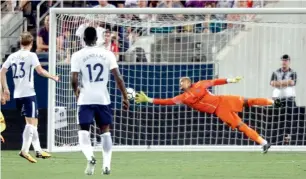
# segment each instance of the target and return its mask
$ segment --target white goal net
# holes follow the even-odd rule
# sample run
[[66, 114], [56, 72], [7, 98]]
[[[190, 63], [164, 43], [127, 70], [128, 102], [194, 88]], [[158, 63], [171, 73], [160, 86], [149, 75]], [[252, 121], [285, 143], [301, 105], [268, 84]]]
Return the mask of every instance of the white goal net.
[[[48, 147], [49, 151], [72, 151], [79, 150], [78, 143], [77, 104], [70, 83], [70, 56], [83, 47], [82, 35], [86, 26], [95, 26], [98, 33], [98, 45], [113, 51], [118, 59], [119, 67], [127, 87], [133, 88], [137, 91], [143, 91], [151, 97], [162, 98], [168, 98], [179, 94], [179, 76], [189, 76], [193, 81], [204, 80], [240, 75], [245, 78], [239, 84], [214, 87], [210, 89], [213, 94], [233, 94], [248, 97], [264, 97], [271, 98], [273, 90], [270, 84], [272, 74], [281, 67], [281, 56], [285, 54], [289, 55], [291, 59], [291, 68], [299, 75], [295, 88], [297, 106], [287, 105], [281, 108], [265, 107], [257, 107], [247, 108], [239, 115], [243, 120], [275, 146], [271, 150], [305, 150], [305, 135], [306, 131], [305, 104], [306, 98], [305, 91], [306, 84], [302, 77], [305, 73], [303, 69], [306, 65], [306, 43], [306, 16], [301, 14], [293, 15], [280, 15], [281, 11], [274, 11], [270, 9], [197, 9], [190, 10], [180, 9], [69, 9], [50, 9], [50, 38], [49, 71], [61, 76], [61, 81], [57, 83], [49, 82]], [[122, 109], [121, 95], [112, 76], [109, 84], [114, 118], [111, 130], [115, 150], [229, 150], [260, 150], [258, 146], [239, 132], [232, 130], [213, 115], [200, 113], [182, 105], [174, 106], [163, 106], [144, 104], [136, 104], [132, 100], [130, 109], [126, 111]], [[94, 124], [91, 129], [92, 142], [98, 149], [100, 145], [99, 130]], [[287, 8], [282, 14], [290, 13]], [[249, 11], [255, 14], [244, 14]]]

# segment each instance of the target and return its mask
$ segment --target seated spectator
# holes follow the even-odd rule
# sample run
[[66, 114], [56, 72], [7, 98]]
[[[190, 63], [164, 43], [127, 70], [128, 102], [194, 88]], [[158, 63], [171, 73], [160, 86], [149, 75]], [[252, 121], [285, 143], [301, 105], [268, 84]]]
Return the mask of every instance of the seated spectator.
[[[217, 8], [231, 8], [234, 4], [234, 0], [219, 0], [216, 5]], [[215, 14], [216, 20], [223, 21], [225, 21], [227, 16], [227, 14]]]
[[[107, 2], [109, 1], [106, 0], [99, 0], [99, 5], [98, 5], [93, 8], [116, 8], [115, 6]], [[104, 19], [105, 17], [105, 20], [110, 21], [111, 21], [117, 17], [115, 14], [105, 15], [105, 14], [103, 15], [99, 15], [100, 20], [103, 21], [104, 21]]]
[[112, 36], [111, 39], [111, 46], [110, 50], [115, 54], [117, 61], [119, 60], [119, 50], [118, 41], [116, 36]]
[[149, 7], [152, 8], [156, 8], [158, 4], [159, 1], [149, 1]]
[[106, 0], [99, 0], [98, 3], [99, 1], [99, 5], [93, 7], [98, 8], [117, 8], [115, 6], [107, 2], [109, 1]]
[[108, 50], [111, 50], [111, 32], [107, 29], [104, 33], [104, 42], [102, 46], [103, 47]]
[[47, 52], [49, 47], [48, 48], [49, 38], [49, 16], [46, 16], [44, 20], [44, 27], [41, 28], [38, 33], [37, 38], [37, 47], [36, 52]]
[[[138, 7], [141, 8], [147, 8], [148, 6], [148, 1], [146, 0], [138, 0]], [[138, 15], [140, 20], [144, 21], [149, 20], [153, 17], [152, 16], [148, 14], [140, 14]]]
[[134, 8], [138, 7], [138, 1], [146, 1], [144, 0], [125, 0], [125, 4], [124, 4], [126, 8]]
[[181, 1], [169, 0], [164, 0], [160, 2], [157, 6], [157, 8], [180, 8], [185, 7], [179, 2]]
[[187, 0], [185, 4], [186, 7], [199, 8], [205, 7], [207, 3], [211, 4], [213, 6], [211, 7], [216, 7], [216, 3], [219, 1], [216, 0]]

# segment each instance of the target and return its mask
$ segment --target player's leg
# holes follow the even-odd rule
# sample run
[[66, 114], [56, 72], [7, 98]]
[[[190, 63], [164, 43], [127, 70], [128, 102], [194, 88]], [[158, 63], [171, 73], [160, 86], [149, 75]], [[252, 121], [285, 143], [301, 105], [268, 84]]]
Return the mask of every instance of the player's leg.
[[80, 129], [78, 132], [79, 144], [81, 149], [87, 160], [87, 166], [85, 170], [85, 174], [89, 175], [93, 175], [94, 173], [94, 169], [96, 164], [96, 160], [94, 156], [93, 149], [93, 148], [91, 144], [89, 129], [90, 131], [90, 126], [93, 122], [94, 113], [92, 109], [91, 110], [91, 105], [80, 105], [79, 108], [78, 114], [79, 120]]
[[261, 106], [266, 106], [275, 105], [275, 107], [281, 107], [282, 105], [281, 106], [281, 101], [278, 99], [274, 100], [265, 98], [245, 98], [244, 101], [244, 105], [247, 106], [252, 106], [256, 105]]
[[102, 146], [103, 148], [102, 152], [103, 158], [103, 167], [102, 165], [103, 174], [108, 175], [110, 174], [111, 167], [112, 149], [112, 140], [110, 130], [110, 126], [112, 123], [112, 113], [111, 109], [109, 105], [101, 105], [97, 106], [99, 107], [96, 111], [96, 120], [99, 124], [101, 131]]
[[27, 102], [28, 105], [29, 103], [29, 106], [27, 106], [29, 112], [27, 112], [26, 116], [30, 118], [27, 120], [31, 120], [31, 124], [33, 125], [33, 131], [32, 144], [37, 158], [44, 158], [42, 159], [50, 158], [51, 156], [50, 154], [42, 150], [41, 148], [38, 131], [37, 125], [38, 127], [38, 111], [36, 99], [36, 96], [34, 96], [26, 98]]
[[22, 135], [23, 140], [22, 145], [21, 151], [20, 151], [19, 155], [27, 160], [32, 163], [36, 163], [37, 162], [29, 153], [29, 151], [31, 144], [33, 136], [33, 133], [34, 127], [32, 123], [31, 112], [31, 108], [29, 103], [28, 102], [27, 98], [18, 98], [20, 99], [16, 99], [16, 103], [17, 107], [21, 112], [21, 115], [25, 117], [26, 124]]
[[259, 135], [255, 130], [251, 128], [241, 121], [240, 117], [237, 114], [237, 113], [232, 112], [232, 115], [235, 121], [237, 121], [235, 124], [237, 129], [242, 132], [248, 137], [252, 140], [257, 143], [263, 147], [263, 153], [267, 153], [269, 148], [271, 147], [271, 144], [267, 144], [269, 143]]
[[226, 109], [218, 109], [217, 113], [216, 114], [222, 121], [226, 123], [233, 129], [237, 128], [238, 130], [242, 132], [248, 137], [257, 143], [263, 146], [264, 152], [265, 153], [267, 152], [271, 145], [267, 143], [267, 141], [262, 138], [256, 131], [249, 127], [244, 123], [242, 121], [240, 117], [236, 113]]

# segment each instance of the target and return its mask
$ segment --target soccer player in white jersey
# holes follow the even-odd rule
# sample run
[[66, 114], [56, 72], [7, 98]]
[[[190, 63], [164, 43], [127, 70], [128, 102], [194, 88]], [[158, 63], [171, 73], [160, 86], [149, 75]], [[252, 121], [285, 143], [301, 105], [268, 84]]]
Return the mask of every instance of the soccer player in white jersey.
[[13, 77], [14, 85], [14, 97], [16, 101], [17, 108], [21, 111], [21, 115], [25, 117], [26, 123], [23, 133], [23, 139], [22, 148], [19, 155], [27, 160], [32, 163], [38, 162], [29, 154], [29, 149], [32, 142], [32, 144], [36, 153], [36, 158], [48, 158], [52, 156], [41, 149], [37, 128], [38, 122], [38, 112], [36, 99], [36, 95], [34, 87], [34, 68], [40, 76], [49, 78], [55, 81], [59, 80], [58, 76], [52, 76], [45, 70], [41, 66], [37, 56], [35, 53], [30, 52], [33, 42], [33, 36], [29, 32], [25, 32], [21, 34], [20, 40], [21, 48], [22, 49], [10, 55], [4, 63], [1, 70], [1, 82], [3, 90], [3, 94], [6, 101], [10, 101], [10, 92], [7, 83], [6, 78], [6, 74], [9, 68], [11, 68]]
[[[84, 40], [87, 46], [72, 55], [71, 63], [72, 83], [73, 89], [77, 98], [78, 108], [78, 117], [80, 128], [78, 134], [80, 147], [88, 162], [85, 170], [85, 174], [90, 175], [94, 174], [94, 169], [96, 162], [91, 144], [89, 129], [91, 124], [93, 124], [94, 118], [102, 133], [101, 135], [103, 150], [102, 149], [103, 159], [102, 173], [107, 175], [110, 174], [112, 150], [112, 141], [110, 131], [110, 126], [112, 123], [112, 115], [110, 97], [107, 87], [110, 71], [114, 76], [117, 84], [123, 96], [123, 107], [128, 110], [129, 103], [125, 87], [125, 84], [118, 69], [118, 66], [115, 55], [110, 51], [96, 46], [97, 33], [94, 27], [87, 27], [84, 32]], [[81, 76], [81, 84], [79, 89], [78, 78], [79, 73]]]

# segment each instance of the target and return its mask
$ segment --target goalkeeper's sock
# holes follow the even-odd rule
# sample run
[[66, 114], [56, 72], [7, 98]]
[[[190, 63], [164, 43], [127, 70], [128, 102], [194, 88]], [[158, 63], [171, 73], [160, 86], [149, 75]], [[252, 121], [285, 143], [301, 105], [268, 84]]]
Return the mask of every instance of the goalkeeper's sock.
[[273, 104], [274, 103], [273, 100], [268, 99], [264, 98], [249, 98], [247, 102], [248, 104], [248, 106], [252, 106], [256, 105], [261, 106], [268, 106]]
[[26, 124], [26, 125], [23, 132], [23, 137], [22, 135], [23, 139], [22, 147], [21, 151], [27, 154], [29, 153], [29, 149], [32, 141], [33, 135], [34, 126], [30, 124]]
[[107, 169], [110, 170], [111, 163], [112, 151], [112, 141], [110, 132], [106, 132], [101, 135], [103, 150], [102, 149], [103, 161], [103, 169], [104, 171], [107, 167]]
[[78, 131], [79, 142], [81, 149], [87, 160], [87, 161], [91, 161], [94, 156], [93, 152], [93, 148], [91, 144], [90, 137], [90, 133], [88, 131], [84, 130], [79, 130], [81, 131]]
[[42, 150], [40, 144], [39, 136], [37, 126], [33, 126], [33, 134], [32, 143], [34, 150], [34, 151], [39, 152], [43, 151]]
[[260, 136], [259, 135], [256, 131], [249, 127], [245, 124], [242, 124], [239, 128], [240, 131], [242, 132], [251, 139], [257, 143], [263, 146], [267, 144], [267, 141], [265, 140]]

